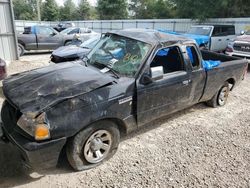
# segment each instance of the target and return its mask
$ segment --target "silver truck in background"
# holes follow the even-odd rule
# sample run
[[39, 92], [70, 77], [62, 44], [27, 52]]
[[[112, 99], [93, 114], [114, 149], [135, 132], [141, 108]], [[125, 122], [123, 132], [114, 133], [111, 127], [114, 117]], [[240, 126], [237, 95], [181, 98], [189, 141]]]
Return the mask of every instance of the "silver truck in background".
[[195, 39], [198, 44], [201, 48], [204, 48], [213, 51], [225, 51], [226, 48], [228, 44], [228, 42], [236, 37], [235, 32], [235, 26], [233, 25], [195, 25], [190, 28], [190, 29], [186, 34], [186, 35], [190, 35], [191, 38]]
[[229, 43], [226, 50], [226, 54], [231, 56], [244, 57], [249, 59], [250, 57], [250, 30], [246, 31], [242, 31], [241, 33], [241, 36], [239, 36], [233, 41]]
[[[19, 56], [21, 56], [26, 52], [24, 51], [35, 50], [53, 50], [58, 48], [58, 47], [67, 45], [71, 44], [72, 40], [74, 40], [75, 34], [79, 35], [81, 43], [83, 39], [87, 39], [96, 33], [86, 29], [86, 32], [84, 33], [82, 28], [70, 28], [64, 31], [60, 32], [56, 31], [56, 30], [49, 26], [35, 25], [37, 26], [26, 27], [24, 28], [24, 32], [22, 34], [18, 34], [17, 36], [18, 42], [18, 50]], [[82, 37], [83, 32], [85, 37]], [[80, 35], [79, 33], [81, 30]]]

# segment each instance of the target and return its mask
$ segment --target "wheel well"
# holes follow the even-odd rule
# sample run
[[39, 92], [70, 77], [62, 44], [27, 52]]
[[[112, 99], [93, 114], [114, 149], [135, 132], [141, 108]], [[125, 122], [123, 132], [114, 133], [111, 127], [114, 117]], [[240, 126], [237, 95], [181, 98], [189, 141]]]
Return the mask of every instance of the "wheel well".
[[229, 79], [225, 82], [228, 82], [230, 85], [230, 90], [232, 91], [234, 87], [235, 83], [235, 80], [232, 78]]
[[73, 40], [66, 40], [64, 44], [64, 46], [65, 46], [67, 42], [71, 42]]
[[127, 131], [126, 125], [125, 124], [122, 120], [114, 118], [110, 118], [105, 120], [109, 120], [115, 123], [117, 126], [120, 132], [121, 136], [122, 137], [126, 135]]
[[123, 121], [117, 118], [103, 118], [105, 119], [100, 119], [96, 121], [92, 122], [86, 126], [85, 126], [73, 135], [68, 138], [73, 137], [81, 131], [85, 129], [86, 129], [86, 127], [90, 126], [95, 123], [102, 121], [110, 121], [114, 123], [118, 127], [121, 137], [125, 136], [127, 134], [127, 130], [126, 125]]
[[25, 43], [22, 41], [18, 40], [19, 45], [20, 43], [25, 49]]

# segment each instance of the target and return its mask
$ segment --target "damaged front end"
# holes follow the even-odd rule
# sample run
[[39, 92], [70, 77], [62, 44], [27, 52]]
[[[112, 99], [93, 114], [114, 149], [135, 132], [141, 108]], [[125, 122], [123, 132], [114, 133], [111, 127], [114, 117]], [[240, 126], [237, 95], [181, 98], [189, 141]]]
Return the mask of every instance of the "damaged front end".
[[[38, 169], [43, 169], [52, 167], [57, 165], [59, 155], [63, 147], [66, 142], [66, 138], [64, 137], [52, 140], [49, 136], [50, 136], [47, 131], [48, 122], [46, 118], [45, 112], [36, 117], [32, 114], [23, 114], [17, 109], [7, 101], [5, 101], [2, 108], [1, 115], [3, 123], [1, 128], [3, 133], [1, 138], [4, 142], [10, 142], [18, 148], [21, 154], [23, 161], [26, 166]], [[46, 126], [46, 128], [43, 127]]]
[[33, 137], [38, 141], [45, 140], [50, 138], [50, 126], [47, 118], [45, 113], [43, 112], [37, 117], [32, 113], [28, 113], [24, 114], [18, 119], [17, 124], [18, 126], [28, 134]]
[[[103, 86], [113, 82], [113, 78], [102, 74], [93, 69], [88, 68], [78, 63], [66, 63], [60, 66], [54, 65], [10, 76], [10, 77], [3, 81], [3, 92], [6, 98], [1, 110], [2, 126], [2, 138], [5, 138], [18, 147], [21, 152], [26, 165], [30, 166], [37, 169], [53, 167], [57, 164], [58, 158], [61, 151], [66, 142], [67, 136], [67, 132], [64, 131], [64, 128], [60, 122], [55, 125], [55, 119], [54, 115], [48, 116], [48, 112], [56, 106], [66, 101], [70, 100], [88, 93]], [[60, 135], [56, 133], [62, 133]]]

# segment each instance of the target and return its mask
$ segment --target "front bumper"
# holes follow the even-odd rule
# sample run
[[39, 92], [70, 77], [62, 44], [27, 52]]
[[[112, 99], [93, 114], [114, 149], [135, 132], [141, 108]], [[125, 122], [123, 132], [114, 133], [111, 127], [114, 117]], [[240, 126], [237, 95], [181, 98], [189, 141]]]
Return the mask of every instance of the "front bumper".
[[26, 166], [36, 169], [44, 169], [54, 167], [57, 165], [58, 159], [61, 151], [66, 142], [66, 138], [61, 138], [53, 140], [37, 143], [39, 142], [32, 142], [17, 132], [15, 131], [10, 134], [5, 130], [3, 125], [1, 121], [0, 123], [0, 136], [1, 140], [5, 140], [6, 142], [6, 139], [16, 146], [17, 146], [22, 155], [23, 160]]

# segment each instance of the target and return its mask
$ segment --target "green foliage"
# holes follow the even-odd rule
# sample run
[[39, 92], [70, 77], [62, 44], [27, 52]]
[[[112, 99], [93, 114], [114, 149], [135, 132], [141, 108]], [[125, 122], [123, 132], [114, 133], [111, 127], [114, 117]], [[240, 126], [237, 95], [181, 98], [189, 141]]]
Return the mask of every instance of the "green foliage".
[[45, 21], [57, 21], [59, 18], [59, 8], [56, 2], [54, 1], [56, 0], [45, 0], [47, 1], [43, 2], [41, 10], [42, 10], [42, 20]]
[[87, 0], [81, 0], [79, 5], [77, 9], [77, 15], [79, 20], [86, 20], [90, 18], [90, 6]]
[[126, 19], [128, 16], [127, 5], [127, 1], [125, 0], [98, 0], [97, 11], [100, 19]]
[[167, 0], [157, 0], [153, 1], [149, 0], [131, 0], [129, 6], [129, 10], [131, 14], [131, 18], [140, 19], [165, 19], [170, 18], [173, 16], [172, 11], [173, 13], [172, 9], [174, 6]]
[[[41, 4], [41, 10], [42, 20], [50, 21], [61, 20], [75, 20], [98, 19], [124, 19], [128, 18], [139, 19], [156, 19], [179, 18], [186, 18], [197, 19], [201, 21], [211, 18], [245, 17], [250, 17], [250, 0], [221, 0], [217, 1], [211, 0], [201, 1], [203, 0], [97, 0], [97, 7], [90, 6], [88, 0], [79, 0], [79, 5], [76, 7], [72, 0], [64, 0], [64, 6], [60, 7], [56, 4], [55, 0], [38, 0]], [[15, 20], [37, 20], [37, 13], [36, 0], [13, 0]]]
[[207, 19], [210, 18], [219, 18], [238, 17], [249, 17], [250, 15], [250, 4], [249, 0], [222, 0], [218, 1], [210, 0], [203, 1], [197, 0], [172, 0], [172, 2], [176, 5], [177, 17], [183, 18], [187, 18], [198, 19], [202, 21]]
[[15, 19], [20, 20], [37, 20], [37, 15], [36, 0], [13, 0], [14, 15]]
[[60, 8], [60, 20], [65, 21], [72, 20], [76, 20], [78, 19], [76, 6], [73, 2], [72, 0], [67, 0], [64, 2], [64, 6]]

